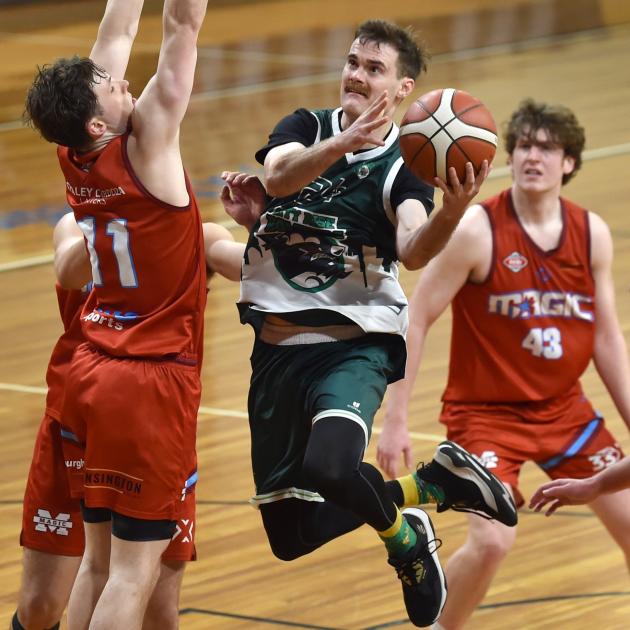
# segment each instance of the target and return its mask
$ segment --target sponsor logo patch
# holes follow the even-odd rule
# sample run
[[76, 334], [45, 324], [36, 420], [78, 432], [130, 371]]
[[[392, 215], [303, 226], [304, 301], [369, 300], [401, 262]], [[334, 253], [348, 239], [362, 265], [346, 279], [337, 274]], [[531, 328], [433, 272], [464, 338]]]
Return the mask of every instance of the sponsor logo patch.
[[70, 528], [72, 530], [73, 524], [68, 513], [60, 513], [55, 517], [52, 516], [49, 510], [38, 508], [37, 514], [33, 517], [33, 521], [35, 524], [35, 530], [39, 532], [51, 532], [61, 536], [68, 536]]
[[514, 251], [502, 261], [504, 266], [514, 273], [518, 273], [528, 265], [528, 259], [523, 255], [516, 251]]

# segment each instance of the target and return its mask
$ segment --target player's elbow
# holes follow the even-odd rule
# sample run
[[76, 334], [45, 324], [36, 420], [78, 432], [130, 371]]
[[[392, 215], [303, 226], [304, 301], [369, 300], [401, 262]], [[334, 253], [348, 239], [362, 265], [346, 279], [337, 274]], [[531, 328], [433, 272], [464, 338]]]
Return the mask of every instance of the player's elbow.
[[63, 288], [68, 290], [73, 289], [80, 289], [88, 283], [91, 279], [91, 275], [90, 270], [74, 268], [70, 265], [55, 265], [55, 273], [58, 284]]
[[291, 189], [287, 184], [286, 178], [283, 177], [281, 173], [277, 172], [266, 173], [265, 176], [265, 187], [268, 195], [272, 197], [281, 198], [289, 195], [296, 191]]
[[64, 246], [65, 244], [58, 246], [55, 252], [54, 263], [54, 269], [57, 281], [64, 289], [80, 289], [92, 280], [92, 271], [89, 258], [82, 238], [69, 246]]
[[165, 35], [169, 34], [178, 33], [182, 35], [188, 34], [195, 38], [201, 29], [205, 15], [205, 13], [201, 11], [192, 3], [182, 3], [170, 2], [164, 13], [163, 22], [164, 31]]
[[416, 271], [423, 268], [430, 261], [431, 257], [430, 253], [422, 250], [413, 250], [409, 251], [407, 250], [399, 251], [398, 257], [403, 266], [410, 271]]

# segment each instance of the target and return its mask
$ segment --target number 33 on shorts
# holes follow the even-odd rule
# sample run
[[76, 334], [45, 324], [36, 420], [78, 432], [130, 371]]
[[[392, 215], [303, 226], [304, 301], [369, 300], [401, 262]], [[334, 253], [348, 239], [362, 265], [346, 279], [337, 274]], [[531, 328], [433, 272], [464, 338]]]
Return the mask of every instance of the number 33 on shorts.
[[594, 472], [598, 472], [619, 461], [622, 457], [620, 449], [616, 446], [609, 446], [602, 449], [593, 455], [588, 457], [592, 464]]

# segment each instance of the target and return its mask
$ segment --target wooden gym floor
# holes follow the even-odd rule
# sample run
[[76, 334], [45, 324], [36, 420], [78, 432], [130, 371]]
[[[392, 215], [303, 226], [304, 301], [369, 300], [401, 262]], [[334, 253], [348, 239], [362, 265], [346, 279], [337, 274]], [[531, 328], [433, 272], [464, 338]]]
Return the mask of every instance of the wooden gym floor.
[[[611, 226], [616, 248], [614, 271], [620, 320], [630, 342], [630, 217], [630, 127], [629, 122], [630, 8], [624, 0], [444, 0], [440, 2], [315, 0], [211, 1], [201, 39], [196, 89], [182, 133], [183, 155], [201, 202], [204, 219], [226, 223], [240, 240], [246, 235], [223, 215], [217, 199], [223, 169], [259, 169], [252, 156], [280, 117], [302, 105], [312, 108], [337, 104], [339, 73], [356, 23], [370, 17], [382, 17], [417, 27], [435, 55], [428, 74], [419, 81], [415, 96], [438, 87], [458, 87], [484, 100], [501, 124], [523, 97], [571, 105], [586, 128], [588, 142], [583, 169], [565, 194], [602, 215]], [[188, 567], [182, 593], [181, 627], [188, 630], [286, 627], [346, 630], [407, 627], [400, 587], [373, 532], [365, 527], [292, 564], [283, 564], [270, 554], [257, 514], [246, 502], [252, 492], [246, 408], [251, 331], [238, 323], [235, 305], [239, 287], [215, 278], [208, 300], [203, 404], [199, 414], [198, 561]], [[51, 270], [51, 228], [65, 208], [62, 182], [53, 149], [20, 123], [24, 95], [37, 65], [74, 53], [88, 54], [105, 2], [80, 0], [0, 7], [0, 341], [0, 627], [8, 626], [19, 588], [21, 550], [18, 544], [22, 496], [35, 433], [43, 412], [45, 371], [51, 347], [60, 331]], [[517, 543], [468, 627], [478, 630], [626, 628], [630, 617], [630, 586], [622, 555], [593, 516], [585, 509], [568, 509], [550, 519], [522, 510]], [[446, 372], [449, 320], [446, 314], [431, 331], [410, 417], [416, 459], [428, 461], [443, 431], [436, 419]], [[129, 71], [132, 92], [138, 92], [155, 68], [160, 35], [160, 2], [148, 0]], [[622, 445], [630, 452], [628, 433], [592, 369], [584, 377], [585, 390], [606, 417]], [[433, 514], [444, 561], [465, 538], [465, 518], [458, 513]], [[482, 195], [488, 196], [510, 184], [502, 149]], [[521, 487], [527, 496], [545, 477], [533, 466], [525, 466]], [[410, 290], [417, 275], [403, 271], [403, 285]], [[373, 462], [375, 438], [367, 455]]]

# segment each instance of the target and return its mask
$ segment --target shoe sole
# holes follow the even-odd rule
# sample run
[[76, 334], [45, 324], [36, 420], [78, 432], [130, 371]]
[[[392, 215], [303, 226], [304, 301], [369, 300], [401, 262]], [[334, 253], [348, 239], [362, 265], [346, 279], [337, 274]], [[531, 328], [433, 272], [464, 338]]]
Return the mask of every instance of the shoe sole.
[[[451, 441], [445, 441], [439, 445], [435, 455], [434, 460], [459, 478], [473, 482], [479, 489], [486, 503], [495, 513], [494, 518], [509, 526], [514, 526], [517, 522], [517, 512], [510, 494], [503, 484], [490, 473], [473, 457], [463, 448]], [[499, 502], [503, 504], [504, 508], [510, 513], [511, 518], [500, 519], [499, 515], [505, 510], [500, 509]]]
[[[445, 576], [438, 558], [437, 549], [430, 552], [433, 557], [440, 581], [442, 595], [438, 613], [431, 623], [434, 623], [440, 617], [446, 602], [447, 594], [447, 590]], [[436, 538], [432, 523], [429, 516], [422, 510], [418, 508], [407, 508], [402, 511], [402, 514], [410, 513], [421, 521], [425, 529], [428, 541], [432, 541]]]

